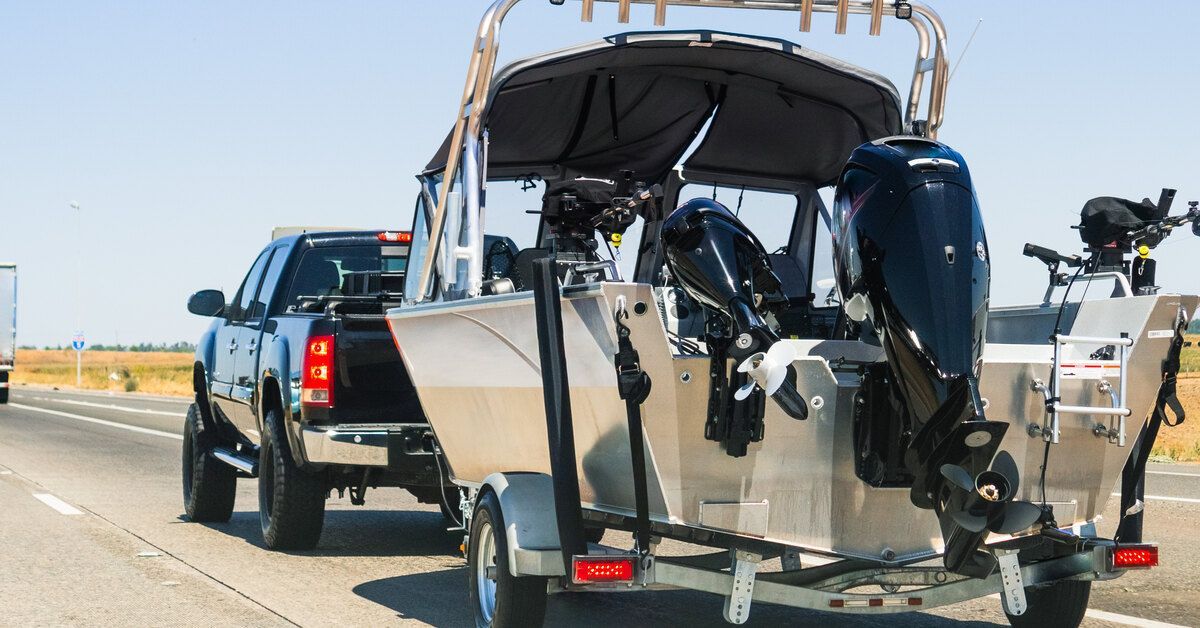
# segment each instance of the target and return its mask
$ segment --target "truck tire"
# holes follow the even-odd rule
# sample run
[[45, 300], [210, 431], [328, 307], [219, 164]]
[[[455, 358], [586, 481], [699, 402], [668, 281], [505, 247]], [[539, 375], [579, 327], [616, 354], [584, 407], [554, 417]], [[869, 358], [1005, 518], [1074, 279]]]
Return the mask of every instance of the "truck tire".
[[209, 456], [209, 452], [216, 444], [215, 439], [211, 433], [203, 430], [202, 418], [198, 405], [193, 403], [189, 408], [185, 420], [182, 451], [182, 479], [184, 504], [187, 517], [193, 522], [227, 522], [231, 517], [235, 501], [237, 473], [235, 469]]
[[[0, 387], [0, 404], [7, 404], [9, 400], [9, 395], [10, 389], [7, 387]], [[10, 376], [8, 372], [0, 372], [0, 384], [8, 384]]]
[[494, 493], [489, 492], [480, 499], [471, 522], [470, 545], [468, 560], [469, 596], [477, 628], [511, 628], [543, 626], [547, 602], [547, 578], [531, 576], [516, 577], [510, 572], [505, 524], [498, 499]]
[[295, 464], [283, 425], [283, 418], [276, 409], [266, 413], [259, 463], [259, 499], [260, 521], [263, 539], [267, 547], [273, 550], [309, 550], [316, 547], [322, 531], [327, 490], [324, 476], [307, 473]]
[[1027, 610], [1022, 616], [1007, 615], [1010, 624], [1016, 628], [1075, 628], [1080, 625], [1087, 610], [1092, 581], [1063, 580], [1046, 586], [1026, 588]]

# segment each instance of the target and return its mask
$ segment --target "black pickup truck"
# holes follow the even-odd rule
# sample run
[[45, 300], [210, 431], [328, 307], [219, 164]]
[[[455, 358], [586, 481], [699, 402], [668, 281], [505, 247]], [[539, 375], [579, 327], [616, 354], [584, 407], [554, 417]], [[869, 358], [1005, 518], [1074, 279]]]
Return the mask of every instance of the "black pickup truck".
[[311, 232], [276, 239], [259, 254], [230, 303], [216, 290], [199, 291], [188, 300], [189, 312], [215, 318], [198, 344], [194, 367], [195, 400], [185, 424], [182, 465], [184, 498], [187, 516], [194, 521], [227, 521], [232, 513], [237, 477], [258, 478], [260, 518], [264, 542], [273, 549], [310, 549], [317, 544], [323, 524], [325, 501], [335, 490], [361, 505], [368, 487], [403, 487], [424, 503], [438, 503], [449, 517], [460, 503], [434, 447], [433, 437], [382, 314], [402, 301], [410, 239], [409, 232]]

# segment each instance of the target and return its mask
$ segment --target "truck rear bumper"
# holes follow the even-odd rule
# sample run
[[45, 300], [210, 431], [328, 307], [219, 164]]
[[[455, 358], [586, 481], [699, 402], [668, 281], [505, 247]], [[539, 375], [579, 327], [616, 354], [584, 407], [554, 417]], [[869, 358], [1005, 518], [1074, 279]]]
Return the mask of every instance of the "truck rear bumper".
[[412, 465], [417, 457], [434, 465], [432, 446], [432, 433], [428, 424], [357, 424], [352, 425], [318, 426], [305, 426], [301, 433], [307, 462], [314, 464], [324, 464], [389, 468], [403, 468]]

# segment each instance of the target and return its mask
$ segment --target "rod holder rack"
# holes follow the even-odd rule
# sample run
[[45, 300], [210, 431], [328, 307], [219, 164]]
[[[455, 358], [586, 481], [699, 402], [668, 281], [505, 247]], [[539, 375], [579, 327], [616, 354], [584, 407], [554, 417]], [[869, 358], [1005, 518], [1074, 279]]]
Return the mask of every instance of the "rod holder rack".
[[[1052, 384], [1049, 390], [1035, 384], [1034, 389], [1042, 391], [1046, 396], [1046, 409], [1050, 416], [1050, 427], [1043, 431], [1043, 438], [1053, 444], [1059, 444], [1061, 437], [1060, 416], [1066, 414], [1074, 415], [1113, 416], [1118, 417], [1116, 440], [1119, 447], [1126, 446], [1126, 424], [1131, 412], [1127, 405], [1127, 374], [1128, 350], [1134, 344], [1128, 333], [1123, 333], [1117, 338], [1078, 336], [1057, 334], [1052, 337], [1054, 347], [1052, 367]], [[1081, 406], [1062, 404], [1060, 400], [1062, 376], [1062, 350], [1064, 346], [1077, 344], [1115, 346], [1118, 352], [1119, 374], [1118, 392], [1114, 393], [1109, 383], [1102, 377], [1097, 387], [1100, 392], [1109, 394], [1112, 400], [1111, 407], [1093, 406]]]

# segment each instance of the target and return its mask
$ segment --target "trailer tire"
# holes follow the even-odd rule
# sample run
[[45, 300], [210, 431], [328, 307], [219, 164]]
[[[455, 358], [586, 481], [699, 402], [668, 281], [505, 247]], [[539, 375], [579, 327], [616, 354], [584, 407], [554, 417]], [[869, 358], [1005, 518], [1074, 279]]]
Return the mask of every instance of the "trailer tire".
[[315, 548], [322, 532], [327, 490], [324, 476], [306, 472], [295, 464], [280, 413], [276, 409], [266, 413], [259, 463], [259, 517], [264, 543], [271, 550], [309, 550]]
[[[4, 386], [0, 388], [0, 404], [7, 404], [9, 400], [10, 387]], [[8, 372], [0, 372], [0, 384], [8, 384], [10, 377]]]
[[185, 513], [190, 520], [196, 522], [227, 522], [231, 517], [235, 502], [237, 473], [234, 468], [208, 455], [216, 443], [213, 434], [203, 428], [201, 413], [197, 404], [193, 404], [189, 407], [185, 420], [182, 450], [182, 479]]
[[[508, 551], [504, 520], [498, 499], [494, 493], [487, 492], [479, 501], [471, 522], [470, 547], [468, 559], [469, 596], [477, 628], [518, 628], [543, 626], [547, 602], [547, 578], [532, 576], [516, 577], [512, 575], [508, 562]], [[489, 570], [494, 578], [488, 577]]]
[[1016, 628], [1075, 628], [1081, 624], [1088, 607], [1092, 581], [1064, 580], [1045, 586], [1026, 588], [1027, 610], [1022, 616], [1007, 615], [1010, 624]]

